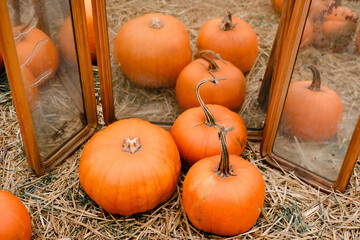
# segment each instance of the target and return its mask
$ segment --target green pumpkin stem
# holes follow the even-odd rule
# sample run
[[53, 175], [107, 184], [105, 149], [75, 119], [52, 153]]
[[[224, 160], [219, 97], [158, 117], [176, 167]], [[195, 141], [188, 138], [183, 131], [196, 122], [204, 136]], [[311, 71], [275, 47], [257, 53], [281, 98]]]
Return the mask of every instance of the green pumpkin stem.
[[218, 125], [217, 121], [203, 101], [200, 96], [199, 90], [201, 85], [207, 82], [211, 82], [216, 85], [222, 80], [226, 80], [228, 78], [216, 78], [214, 75], [213, 77], [215, 78], [211, 79], [204, 79], [199, 82], [196, 88], [196, 95], [199, 102], [204, 112], [205, 116], [205, 125], [210, 126], [208, 127], [213, 127]]
[[311, 70], [313, 75], [313, 79], [311, 85], [307, 88], [313, 91], [321, 91], [321, 81], [320, 74], [318, 70], [315, 66], [311, 65], [306, 65], [301, 68], [305, 69], [309, 69]]
[[235, 175], [232, 171], [230, 165], [229, 154], [226, 141], [226, 133], [229, 131], [233, 130], [233, 127], [226, 129], [225, 126], [220, 126], [219, 124], [218, 128], [219, 126], [218, 134], [221, 145], [221, 157], [219, 165], [216, 171], [216, 172], [221, 178], [226, 177], [235, 176]]
[[236, 24], [235, 25], [232, 21], [232, 16], [230, 10], [227, 15], [228, 16], [225, 16], [222, 20], [222, 24], [221, 22], [220, 29], [223, 31], [227, 31], [231, 30], [235, 28]]
[[[204, 50], [199, 53], [200, 57], [209, 63], [208, 69], [209, 73], [213, 76], [214, 75], [210, 72], [215, 72], [219, 71], [220, 67], [218, 65], [214, 60], [214, 59], [222, 61], [225, 65], [227, 63], [219, 56], [221, 55], [210, 50]], [[211, 54], [213, 58], [210, 57], [205, 54]]]

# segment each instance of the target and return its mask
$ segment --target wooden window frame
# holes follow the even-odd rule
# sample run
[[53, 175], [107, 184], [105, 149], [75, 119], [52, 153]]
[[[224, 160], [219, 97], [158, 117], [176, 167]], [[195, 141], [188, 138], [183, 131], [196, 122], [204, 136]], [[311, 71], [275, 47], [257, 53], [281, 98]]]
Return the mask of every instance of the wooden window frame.
[[0, 1], [0, 12], [3, 13], [0, 17], [0, 46], [2, 50], [3, 56], [14, 104], [16, 110], [27, 161], [31, 169], [39, 176], [43, 174], [45, 170], [50, 170], [64, 160], [88, 139], [95, 131], [97, 127], [97, 118], [95, 92], [89, 46], [87, 34], [87, 28], [84, 1], [73, 0], [69, 0], [73, 22], [78, 59], [80, 78], [81, 82], [85, 113], [87, 125], [49, 157], [43, 161], [41, 160], [33, 123], [29, 106], [27, 101], [18, 58], [12, 32], [12, 28], [7, 7], [7, 1]]
[[271, 166], [292, 173], [305, 182], [326, 192], [338, 191], [343, 192], [346, 188], [351, 176], [360, 152], [360, 116], [356, 125], [346, 153], [338, 176], [336, 181], [331, 181], [286, 160], [273, 153], [273, 147], [286, 97], [299, 47], [309, 8], [312, 0], [305, 0], [303, 1], [295, 1], [294, 7], [289, 24], [289, 28], [283, 46], [282, 52], [278, 60], [278, 64], [275, 71], [277, 74], [273, 76], [273, 93], [270, 98], [267, 118], [260, 149], [260, 153]]

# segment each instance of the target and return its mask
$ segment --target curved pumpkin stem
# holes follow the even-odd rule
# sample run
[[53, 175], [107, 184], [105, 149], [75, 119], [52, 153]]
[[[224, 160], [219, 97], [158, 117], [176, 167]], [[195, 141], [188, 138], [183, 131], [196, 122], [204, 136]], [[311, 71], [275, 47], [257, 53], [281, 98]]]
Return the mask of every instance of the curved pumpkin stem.
[[311, 85], [307, 88], [313, 91], [321, 91], [321, 81], [320, 74], [318, 70], [315, 66], [311, 65], [305, 65], [301, 68], [305, 69], [309, 69], [311, 70], [313, 75], [313, 79]]
[[226, 129], [225, 126], [220, 126], [219, 124], [219, 127], [218, 134], [221, 145], [221, 157], [219, 165], [216, 172], [221, 178], [226, 177], [234, 176], [237, 175], [233, 173], [230, 166], [229, 159], [229, 154], [226, 141], [226, 133], [229, 131], [233, 130], [233, 127]]
[[210, 57], [205, 54], [211, 54], [214, 59], [222, 61], [225, 65], [227, 63], [219, 56], [221, 55], [210, 50], [204, 50], [199, 53], [200, 57], [209, 63], [208, 70], [211, 75], [215, 78], [211, 72], [215, 72], [219, 71], [220, 68], [216, 62]]
[[222, 31], [226, 31], [231, 30], [235, 28], [236, 24], [235, 25], [232, 21], [232, 15], [230, 11], [229, 11], [227, 15], [228, 16], [225, 16], [222, 20], [222, 24], [221, 22], [220, 28]]
[[206, 118], [205, 120], [205, 124], [210, 127], [213, 127], [218, 125], [217, 121], [212, 114], [209, 109], [205, 104], [201, 98], [199, 92], [200, 86], [206, 82], [211, 82], [215, 84], [216, 86], [221, 80], [225, 80], [228, 78], [218, 78], [214, 77], [214, 79], [204, 79], [199, 82], [196, 88], [196, 95], [199, 102], [204, 112]]

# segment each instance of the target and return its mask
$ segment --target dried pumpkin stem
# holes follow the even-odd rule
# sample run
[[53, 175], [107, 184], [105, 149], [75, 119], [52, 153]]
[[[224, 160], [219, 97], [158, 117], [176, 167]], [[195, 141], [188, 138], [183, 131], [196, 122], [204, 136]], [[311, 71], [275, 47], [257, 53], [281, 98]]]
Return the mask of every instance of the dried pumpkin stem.
[[220, 26], [219, 26], [222, 31], [227, 31], [231, 30], [235, 28], [236, 24], [235, 25], [232, 21], [232, 16], [230, 10], [227, 15], [228, 16], [225, 16], [222, 20], [222, 22]]
[[205, 125], [210, 126], [208, 127], [213, 127], [218, 125], [217, 121], [203, 101], [200, 96], [199, 90], [201, 85], [207, 82], [211, 82], [215, 84], [216, 86], [221, 80], [225, 80], [228, 78], [218, 78], [214, 77], [213, 79], [204, 79], [199, 82], [196, 88], [196, 95], [199, 102], [204, 112], [205, 116]]
[[305, 65], [301, 68], [305, 69], [309, 69], [311, 70], [313, 75], [313, 79], [311, 85], [307, 88], [313, 91], [321, 91], [321, 81], [320, 74], [316, 67], [312, 65]]
[[[219, 56], [221, 55], [210, 50], [204, 50], [199, 53], [200, 57], [209, 63], [208, 69], [209, 73], [213, 76], [214, 75], [210, 73], [213, 72], [217, 72], [220, 68], [216, 62], [215, 63], [214, 59], [222, 61], [225, 65], [227, 63]], [[211, 54], [213, 58], [210, 57], [205, 54]]]
[[139, 151], [141, 147], [141, 145], [140, 141], [138, 137], [134, 137], [136, 138], [125, 138], [123, 139], [122, 150], [123, 152], [127, 152], [133, 154]]
[[151, 28], [158, 29], [162, 28], [164, 25], [165, 24], [158, 19], [159, 18], [154, 17], [151, 22], [150, 22], [148, 26]]
[[220, 126], [219, 124], [219, 127], [218, 134], [221, 145], [221, 157], [219, 165], [216, 172], [221, 178], [226, 177], [234, 176], [237, 175], [233, 173], [230, 166], [229, 158], [229, 154], [226, 141], [226, 133], [229, 131], [233, 130], [233, 127], [226, 129], [225, 126]]

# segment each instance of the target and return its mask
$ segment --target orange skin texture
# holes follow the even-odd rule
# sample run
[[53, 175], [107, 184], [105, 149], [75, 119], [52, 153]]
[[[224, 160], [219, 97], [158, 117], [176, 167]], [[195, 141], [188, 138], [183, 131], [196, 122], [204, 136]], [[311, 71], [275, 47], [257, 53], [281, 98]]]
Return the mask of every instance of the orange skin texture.
[[0, 49], [0, 73], [2, 73], [4, 69], [4, 65], [1, 51]]
[[[216, 104], [224, 106], [234, 111], [236, 111], [240, 109], [244, 101], [246, 92], [246, 81], [244, 75], [239, 69], [229, 62], [223, 63], [219, 60], [214, 60], [220, 68], [219, 71], [212, 73], [217, 77], [225, 77], [228, 79], [220, 81], [218, 85], [209, 82], [201, 85], [200, 91], [200, 95], [205, 104]], [[209, 63], [202, 59], [196, 59], [185, 67], [181, 72], [177, 80], [175, 90], [177, 100], [181, 108], [185, 110], [194, 107], [200, 106], [196, 96], [196, 87], [201, 80], [208, 78], [212, 78], [208, 71]]]
[[307, 20], [305, 25], [302, 37], [301, 44], [302, 47], [309, 45], [311, 43], [313, 35], [313, 28], [312, 23], [308, 20]]
[[60, 29], [58, 37], [58, 43], [60, 51], [66, 61], [67, 61], [73, 65], [77, 65], [78, 63], [76, 52], [73, 29], [71, 17], [67, 17], [64, 22], [61, 28]]
[[40, 84], [45, 82], [52, 78], [56, 73], [59, 63], [59, 59], [56, 47], [52, 41], [44, 32], [37, 28], [25, 29], [21, 35], [20, 30], [24, 27], [22, 26], [18, 26], [14, 28], [15, 35], [14, 33], [15, 38], [20, 35], [22, 36], [15, 40], [16, 44], [16, 48], [19, 60], [20, 66], [25, 66], [31, 71], [35, 78], [36, 84]]
[[[217, 127], [210, 127], [204, 124], [205, 120], [205, 115], [201, 107], [194, 108], [191, 108], [183, 112], [175, 121], [170, 131], [170, 133], [178, 147], [183, 164], [190, 167], [196, 162], [204, 158], [220, 154], [220, 147], [217, 130]], [[208, 107], [213, 115], [217, 120], [220, 125], [225, 125], [226, 128], [234, 127], [234, 130], [228, 132], [226, 137], [229, 154], [239, 155], [242, 153], [246, 145], [247, 139], [247, 130], [244, 122], [238, 114], [222, 106], [209, 104]]]
[[283, 112], [282, 121], [282, 125], [289, 135], [302, 139], [304, 141], [313, 141], [318, 142], [326, 140], [334, 136], [337, 132], [342, 119], [343, 109], [341, 100], [337, 93], [325, 86], [321, 86], [321, 91], [318, 92], [308, 89], [312, 81], [297, 81], [291, 83]]
[[276, 12], [281, 13], [282, 11], [283, 0], [271, 0], [272, 5]]
[[31, 236], [31, 221], [30, 216], [27, 210], [20, 200], [16, 196], [11, 193], [4, 190], [0, 190], [0, 239], [6, 240], [11, 239], [26, 240], [30, 240]]
[[183, 185], [183, 191], [182, 195], [183, 205], [188, 218], [195, 227], [206, 232], [224, 236], [232, 236], [246, 232], [254, 225], [260, 214], [262, 209], [265, 197], [265, 183], [259, 170], [251, 163], [236, 155], [230, 155], [230, 166], [236, 176], [225, 177], [221, 178], [214, 170], [217, 169], [220, 159], [220, 155], [216, 155], [199, 161], [191, 167], [186, 176]]
[[[79, 170], [79, 177], [81, 185], [90, 198], [96, 202], [107, 211], [114, 214], [131, 215], [136, 213], [145, 212], [154, 208], [159, 204], [168, 200], [175, 191], [181, 167], [179, 152], [169, 132], [160, 127], [143, 120], [137, 119], [126, 119], [117, 121], [101, 131], [95, 134], [86, 145], [81, 155]], [[138, 137], [142, 146], [138, 152], [132, 153], [122, 151], [123, 138], [133, 138]]]
[[26, 97], [29, 104], [31, 110], [33, 110], [35, 107], [38, 100], [38, 87], [32, 83], [36, 82], [35, 81], [35, 79], [33, 75], [29, 69], [24, 66], [22, 66], [21, 69], [22, 76], [25, 89]]
[[91, 0], [85, 0], [85, 5], [86, 17], [88, 34], [89, 46], [91, 54], [92, 63], [96, 65], [97, 61], [96, 52], [95, 38], [94, 31], [93, 19], [92, 10]]
[[232, 17], [232, 22], [236, 25], [234, 29], [226, 31], [222, 31], [220, 27], [222, 19], [212, 19], [207, 22], [200, 28], [197, 40], [197, 46], [199, 51], [206, 50], [211, 50], [220, 54], [223, 59], [229, 61], [237, 67], [244, 73], [248, 72], [252, 67], [257, 57], [258, 49], [258, 42], [257, 37], [252, 27], [246, 22], [239, 18]]
[[[189, 36], [185, 26], [177, 19], [171, 16], [157, 13], [150, 13], [131, 20], [124, 24], [120, 29], [114, 43], [114, 57], [120, 68], [128, 78], [138, 86], [154, 88], [174, 86], [177, 78], [181, 71], [192, 59]], [[155, 17], [163, 23], [163, 27], [158, 29], [149, 27], [149, 25]]]

